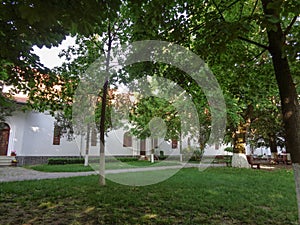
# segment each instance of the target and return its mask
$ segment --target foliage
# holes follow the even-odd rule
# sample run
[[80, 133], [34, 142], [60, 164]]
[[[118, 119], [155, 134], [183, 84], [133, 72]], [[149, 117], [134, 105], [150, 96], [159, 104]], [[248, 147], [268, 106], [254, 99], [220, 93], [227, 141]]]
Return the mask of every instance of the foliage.
[[[29, 0], [31, 1], [5, 1], [0, 2], [0, 16], [1, 20], [0, 39], [1, 44], [0, 51], [0, 82], [6, 85], [14, 85], [14, 93], [22, 92], [27, 93], [36, 88], [36, 82], [43, 80], [43, 75], [48, 75], [48, 85], [58, 80], [55, 74], [40, 63], [38, 56], [32, 53], [32, 48], [35, 44], [40, 47], [45, 46], [49, 48], [53, 46], [57, 46], [67, 35], [74, 35], [78, 33], [84, 35], [88, 35], [102, 28], [100, 25], [102, 20], [108, 16], [106, 12], [110, 9], [109, 17], [116, 17], [116, 11], [119, 7], [121, 1], [116, 1], [108, 3], [107, 2], [92, 0], [76, 2], [63, 2], [55, 0], [45, 1]], [[0, 104], [3, 99], [0, 95]]]
[[189, 146], [189, 147], [183, 149], [182, 152], [183, 156], [183, 160], [192, 161], [197, 161], [199, 162], [202, 158], [203, 153], [204, 153], [203, 149], [198, 148]]
[[[286, 55], [290, 63], [291, 71], [298, 71], [294, 63], [299, 62], [299, 45], [297, 38], [299, 31], [299, 3], [295, 1], [291, 2], [285, 1], [273, 1], [279, 4], [268, 1], [225, 1], [221, 0], [201, 2], [201, 8], [198, 1], [171, 1], [165, 0], [164, 4], [155, 0], [144, 3], [131, 3], [130, 7], [135, 16], [132, 40], [156, 39], [169, 41], [177, 43], [190, 49], [201, 57], [207, 62], [217, 78], [223, 90], [227, 105], [228, 119], [228, 131], [225, 142], [230, 142], [233, 134], [240, 124], [244, 124], [250, 121], [268, 120], [270, 108], [278, 107], [269, 99], [278, 98], [278, 88], [288, 84], [290, 90], [295, 89], [290, 80], [286, 79], [280, 83], [279, 79], [275, 80], [275, 76], [269, 74], [277, 73], [275, 65], [280, 62], [273, 63], [271, 55], [273, 52], [270, 45], [269, 32], [277, 32], [278, 28], [283, 29], [283, 38], [278, 34], [272, 36], [283, 39], [273, 45], [282, 48], [282, 53], [276, 52], [279, 56]], [[282, 126], [277, 116], [272, 113], [276, 128], [268, 122], [270, 126], [258, 127], [258, 123], [252, 124], [257, 132], [267, 140], [265, 133], [273, 133], [282, 136]], [[186, 79], [181, 73], [176, 74], [169, 71], [169, 75], [181, 82]], [[296, 134], [290, 140], [300, 140], [295, 127], [292, 133]], [[297, 82], [297, 72], [293, 72], [293, 78]], [[256, 112], [249, 114], [249, 108], [253, 108]], [[269, 3], [267, 12], [262, 7]], [[295, 149], [300, 145], [296, 143], [291, 145]], [[286, 73], [276, 77], [290, 76]], [[281, 91], [281, 100], [283, 95], [286, 91]], [[299, 150], [293, 150], [295, 156]], [[290, 95], [285, 98], [296, 98]], [[148, 25], [146, 30], [144, 24]]]
[[[180, 131], [180, 120], [178, 112], [174, 106], [169, 102], [163, 99], [151, 96], [146, 98], [139, 99], [132, 109], [132, 110], [129, 116], [129, 121], [134, 128], [130, 130], [134, 135], [140, 138], [144, 139], [151, 136], [155, 137], [155, 135], [161, 135], [166, 134], [161, 138], [170, 139], [179, 139]], [[161, 118], [161, 121], [156, 123], [151, 119], [156, 118]], [[151, 120], [156, 124], [150, 124]], [[161, 129], [158, 131], [155, 133], [155, 129]], [[164, 127], [161, 122], [165, 124]]]
[[16, 109], [16, 105], [14, 101], [13, 101], [9, 95], [5, 94], [2, 93], [2, 90], [0, 86], [0, 118], [0, 123], [3, 122], [5, 122], [5, 119], [9, 116], [11, 116], [11, 113]]
[[233, 147], [227, 147], [223, 150], [229, 152], [233, 152]]

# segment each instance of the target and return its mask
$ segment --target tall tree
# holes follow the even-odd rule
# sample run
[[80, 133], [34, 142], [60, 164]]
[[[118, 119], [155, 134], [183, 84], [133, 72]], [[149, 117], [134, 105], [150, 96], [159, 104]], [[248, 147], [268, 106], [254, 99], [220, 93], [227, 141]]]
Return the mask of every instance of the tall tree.
[[[273, 68], [265, 77], [265, 81], [273, 72], [275, 76], [281, 100], [282, 117], [284, 124], [286, 136], [286, 143], [287, 151], [291, 153], [295, 174], [298, 197], [299, 211], [299, 220], [300, 218], [300, 128], [299, 98], [291, 72], [291, 66], [295, 66], [295, 62], [299, 63], [299, 42], [297, 39], [300, 33], [299, 25], [300, 1], [266, 0], [237, 1], [235, 0], [211, 0], [200, 2], [191, 0], [187, 1], [180, 0], [174, 1], [163, 0], [164, 2], [153, 0], [146, 3], [136, 3], [131, 6], [137, 17], [135, 27], [135, 39], [141, 39], [152, 38], [166, 40], [178, 43], [191, 49], [204, 58], [210, 65], [214, 65], [216, 56], [222, 53], [227, 53], [229, 48], [234, 44], [240, 42], [246, 45], [249, 52], [253, 52], [252, 59], [253, 64], [259, 63], [262, 57], [266, 57], [272, 62]], [[232, 64], [227, 64], [228, 68], [236, 67], [236, 63]], [[143, 29], [142, 24], [146, 24], [148, 29]], [[238, 53], [239, 49], [235, 48], [237, 56], [242, 55]], [[135, 13], [140, 10], [142, 13]], [[238, 56], [235, 60], [239, 61]], [[293, 78], [296, 79], [296, 73]], [[258, 80], [258, 83], [263, 81]]]
[[112, 81], [111, 74], [113, 71], [111, 63], [113, 55], [113, 45], [117, 42], [121, 42], [127, 26], [127, 21], [121, 15], [121, 10], [106, 10], [107, 18], [96, 24], [95, 33], [88, 36], [77, 36], [76, 46], [72, 46], [61, 54], [67, 58], [70, 62], [64, 63], [62, 67], [57, 69], [57, 80], [60, 81], [60, 90], [57, 95], [51, 91], [53, 83], [49, 85], [43, 84], [50, 89], [48, 90], [45, 88], [32, 93], [32, 100], [37, 108], [41, 107], [41, 102], [46, 102], [45, 107], [48, 107], [51, 111], [59, 109], [63, 110], [69, 118], [74, 114], [74, 110], [79, 106], [79, 116], [83, 113], [83, 106], [80, 101], [84, 102], [88, 101], [88, 109], [89, 113], [84, 113], [81, 123], [85, 124], [95, 123], [100, 132], [100, 162], [99, 175], [100, 173], [99, 184], [105, 186], [105, 134], [108, 130], [110, 123], [109, 119], [111, 115], [106, 111], [112, 109], [107, 107], [111, 103], [108, 94], [110, 86], [110, 82]]

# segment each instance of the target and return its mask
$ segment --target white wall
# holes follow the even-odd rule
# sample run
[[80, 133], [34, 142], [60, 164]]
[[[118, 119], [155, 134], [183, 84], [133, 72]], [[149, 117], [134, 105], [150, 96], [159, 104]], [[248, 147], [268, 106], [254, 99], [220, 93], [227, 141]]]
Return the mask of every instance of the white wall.
[[[54, 118], [47, 113], [40, 113], [31, 111], [23, 112], [18, 111], [13, 113], [13, 115], [6, 120], [10, 127], [10, 134], [8, 152], [8, 156], [12, 150], [16, 151], [18, 156], [76, 156], [85, 155], [86, 137], [76, 136], [73, 141], [67, 141], [66, 137], [61, 137], [60, 145], [53, 145], [54, 123]], [[126, 131], [121, 128], [121, 129], [110, 131], [106, 137], [106, 155], [110, 156], [113, 155], [121, 155], [132, 156], [140, 154], [140, 144], [139, 139], [133, 138], [133, 147], [123, 147], [123, 135]], [[98, 156], [100, 147], [99, 140], [99, 135], [98, 133], [97, 146], [92, 146], [90, 141], [90, 155]], [[151, 139], [146, 139], [146, 150], [147, 154], [150, 154], [151, 146]]]
[[[11, 117], [7, 118], [7, 123], [10, 127], [10, 133], [8, 151], [8, 155], [10, 155], [11, 151], [15, 150], [19, 156], [76, 156], [85, 155], [86, 137], [76, 136], [75, 140], [71, 141], [67, 141], [66, 137], [62, 137], [59, 145], [53, 145], [54, 122], [54, 118], [50, 115], [46, 113], [31, 112], [29, 111], [25, 112], [17, 111]], [[106, 155], [110, 156], [115, 155], [135, 156], [140, 154], [140, 142], [137, 138], [133, 138], [132, 147], [123, 147], [123, 136], [125, 132], [121, 127], [120, 129], [109, 132], [106, 138]], [[165, 155], [180, 155], [180, 145], [179, 141], [176, 149], [172, 149], [170, 141], [159, 139], [158, 142], [158, 148], [155, 154], [159, 154], [159, 150], [163, 150]], [[223, 155], [228, 153], [223, 151], [226, 145], [221, 145], [217, 151], [214, 146], [206, 148], [205, 155]], [[90, 155], [99, 156], [99, 150], [100, 146], [99, 141], [99, 135], [98, 133], [97, 146], [90, 146]], [[270, 151], [269, 148], [260, 148], [255, 150], [255, 154], [259, 155], [263, 154], [270, 155]], [[152, 145], [151, 140], [149, 137], [146, 141], [146, 155], [151, 154]], [[183, 149], [187, 147], [187, 139], [185, 138], [182, 143], [182, 147]], [[250, 151], [248, 145], [247, 147], [247, 155]], [[197, 146], [197, 143], [191, 143], [192, 145]]]
[[9, 149], [8, 154], [10, 154], [11, 150], [15, 150], [19, 156], [76, 156], [80, 154], [80, 149], [75, 141], [71, 142], [67, 141], [66, 138], [61, 138], [61, 142], [60, 145], [53, 145], [54, 118], [44, 113], [28, 112], [15, 112], [12, 117], [8, 118], [7, 122], [10, 126], [11, 130], [10, 129]]

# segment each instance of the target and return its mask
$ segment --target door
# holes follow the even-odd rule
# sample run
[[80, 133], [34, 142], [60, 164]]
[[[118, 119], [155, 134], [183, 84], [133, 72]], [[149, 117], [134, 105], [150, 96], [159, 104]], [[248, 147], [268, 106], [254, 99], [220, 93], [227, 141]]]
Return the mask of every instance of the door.
[[140, 140], [140, 155], [143, 156], [141, 155], [146, 155], [146, 140], [144, 139], [142, 140]]
[[9, 140], [10, 128], [8, 124], [4, 123], [5, 124], [0, 124], [0, 155], [5, 155], [6, 157], [7, 153]]

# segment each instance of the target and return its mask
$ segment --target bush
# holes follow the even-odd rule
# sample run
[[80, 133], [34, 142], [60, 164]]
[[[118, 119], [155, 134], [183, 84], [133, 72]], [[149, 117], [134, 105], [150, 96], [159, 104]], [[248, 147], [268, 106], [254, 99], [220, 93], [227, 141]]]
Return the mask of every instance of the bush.
[[184, 149], [183, 150], [182, 152], [183, 156], [183, 160], [194, 161], [200, 161], [202, 157], [203, 153], [203, 151], [198, 147], [188, 147]]
[[166, 156], [160, 156], [162, 155], [158, 156], [159, 160], [164, 160], [168, 157]]
[[116, 159], [122, 162], [129, 162], [138, 161], [138, 158], [136, 157], [120, 157]]
[[164, 160], [168, 157], [164, 155], [164, 151], [160, 151], [159, 157], [158, 155], [159, 160]]
[[82, 158], [49, 158], [48, 160], [48, 164], [51, 165], [56, 165], [73, 164], [82, 164], [84, 163], [84, 159]]
[[233, 147], [227, 147], [223, 150], [229, 152], [233, 152]]

